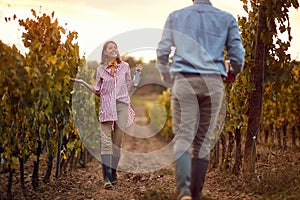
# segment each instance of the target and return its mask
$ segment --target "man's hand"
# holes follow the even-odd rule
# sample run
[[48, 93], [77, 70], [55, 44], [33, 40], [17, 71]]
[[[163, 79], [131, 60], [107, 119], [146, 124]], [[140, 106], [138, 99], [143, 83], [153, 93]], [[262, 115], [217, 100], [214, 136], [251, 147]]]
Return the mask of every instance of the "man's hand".
[[235, 75], [233, 74], [229, 71], [227, 74], [227, 77], [224, 77], [223, 80], [224, 83], [232, 83], [235, 79]]
[[228, 59], [227, 61], [226, 59], [225, 64], [227, 75], [227, 77], [224, 77], [223, 80], [224, 83], [230, 83], [234, 81], [235, 80], [235, 76], [231, 71], [230, 61]]

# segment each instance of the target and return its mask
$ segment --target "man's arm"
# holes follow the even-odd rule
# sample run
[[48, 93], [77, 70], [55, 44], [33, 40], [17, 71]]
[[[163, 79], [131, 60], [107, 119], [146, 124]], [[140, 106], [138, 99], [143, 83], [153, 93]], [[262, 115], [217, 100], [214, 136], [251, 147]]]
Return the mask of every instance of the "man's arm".
[[156, 51], [157, 53], [157, 67], [159, 71], [162, 76], [163, 81], [169, 84], [171, 83], [171, 78], [169, 70], [169, 56], [171, 52], [171, 47], [174, 46], [173, 41], [173, 39], [171, 27], [171, 20], [170, 16], [169, 16], [165, 24], [161, 40], [158, 45], [158, 47]]
[[226, 47], [227, 51], [230, 61], [231, 69], [233, 74], [236, 75], [242, 70], [244, 63], [245, 50], [244, 50], [240, 36], [239, 30], [237, 22], [233, 16], [232, 17], [229, 27], [227, 40], [226, 43]]

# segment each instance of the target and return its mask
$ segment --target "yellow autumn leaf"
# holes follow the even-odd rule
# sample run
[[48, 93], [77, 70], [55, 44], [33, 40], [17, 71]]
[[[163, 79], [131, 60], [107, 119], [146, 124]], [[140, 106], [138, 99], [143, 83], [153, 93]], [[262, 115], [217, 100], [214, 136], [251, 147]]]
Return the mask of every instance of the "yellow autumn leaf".
[[57, 62], [57, 57], [56, 56], [52, 56], [48, 58], [48, 62], [53, 65], [55, 65]]
[[61, 158], [65, 160], [67, 159], [67, 157], [63, 149], [61, 152]]
[[16, 169], [18, 166], [19, 162], [17, 158], [16, 157], [12, 157], [11, 160], [12, 162], [11, 163], [12, 165], [10, 166], [14, 169]]
[[24, 68], [28, 74], [29, 73], [30, 73], [31, 68], [27, 66], [25, 66]]
[[65, 62], [61, 62], [59, 65], [59, 69], [63, 69], [65, 65]]
[[293, 70], [296, 76], [299, 77], [299, 70], [297, 69], [295, 69]]
[[34, 161], [36, 162], [38, 159], [37, 155], [34, 155], [33, 158]]

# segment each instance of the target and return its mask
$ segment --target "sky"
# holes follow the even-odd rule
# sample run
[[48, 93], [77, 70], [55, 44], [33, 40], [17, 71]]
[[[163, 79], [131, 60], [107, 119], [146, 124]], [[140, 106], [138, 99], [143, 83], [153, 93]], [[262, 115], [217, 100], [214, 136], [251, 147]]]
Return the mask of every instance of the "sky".
[[[15, 44], [21, 52], [25, 50], [22, 44], [21, 33], [17, 22], [5, 22], [4, 17], [10, 17], [16, 14], [18, 18], [25, 19], [32, 16], [30, 10], [33, 9], [38, 12], [45, 13], [50, 15], [54, 10], [56, 19], [58, 17], [59, 24], [68, 30], [78, 32], [78, 41], [81, 55], [85, 55], [86, 59], [100, 59], [100, 46], [107, 40], [124, 38], [119, 36], [129, 34], [129, 41], [149, 40], [149, 34], [153, 35], [152, 43], [152, 47], [136, 50], [129, 49], [134, 47], [123, 48], [121, 53], [127, 53], [134, 56], [144, 56], [146, 61], [150, 59], [155, 59], [155, 53], [154, 46], [157, 45], [162, 28], [168, 15], [173, 11], [187, 6], [192, 5], [192, 0], [151, 0], [146, 1], [136, 0], [66, 0], [63, 1], [57, 0], [48, 1], [44, 0], [0, 0], [0, 40], [9, 45]], [[300, 60], [300, 36], [300, 11], [291, 8], [290, 13], [293, 41], [288, 53], [291, 54], [292, 59]], [[239, 0], [210, 0], [214, 6], [231, 13], [236, 17], [246, 15]], [[156, 32], [152, 34], [151, 30]]]

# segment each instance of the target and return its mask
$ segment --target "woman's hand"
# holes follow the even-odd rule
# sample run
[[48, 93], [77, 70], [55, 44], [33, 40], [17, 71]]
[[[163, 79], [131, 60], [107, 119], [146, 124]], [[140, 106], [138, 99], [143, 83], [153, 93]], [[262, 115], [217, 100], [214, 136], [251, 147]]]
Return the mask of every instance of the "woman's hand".
[[80, 84], [81, 84], [87, 88], [92, 92], [98, 96], [100, 96], [100, 91], [95, 91], [94, 87], [89, 84], [83, 80], [81, 79], [70, 78], [70, 81], [76, 82]]
[[99, 98], [100, 96], [100, 91], [95, 91], [95, 96], [96, 94]]
[[81, 79], [70, 78], [70, 81], [76, 82], [82, 84], [83, 84], [84, 81]]

